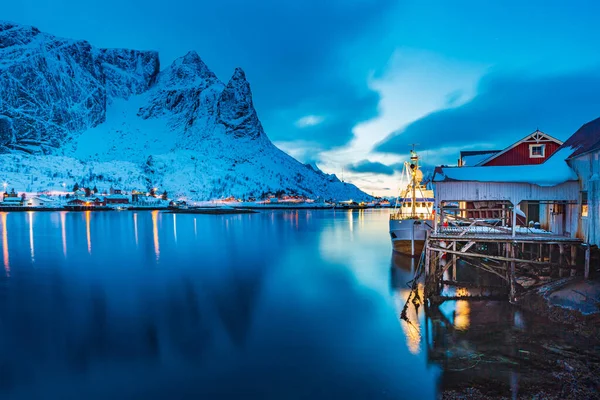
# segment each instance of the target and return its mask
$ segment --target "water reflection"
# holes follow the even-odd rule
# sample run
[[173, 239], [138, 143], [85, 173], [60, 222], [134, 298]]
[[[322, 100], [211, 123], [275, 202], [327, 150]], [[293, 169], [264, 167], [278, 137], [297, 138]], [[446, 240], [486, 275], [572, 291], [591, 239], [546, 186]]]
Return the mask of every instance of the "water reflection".
[[172, 214], [173, 218], [173, 227], [174, 239], [176, 243], [177, 241], [177, 222], [176, 218], [177, 216], [176, 214]]
[[67, 247], [66, 226], [66, 216], [67, 212], [60, 212], [61, 229], [62, 245], [64, 258], [65, 257], [67, 256]]
[[160, 256], [159, 240], [158, 227], [158, 217], [159, 211], [155, 210], [151, 212], [153, 230], [154, 250], [157, 262], [159, 260]]
[[134, 226], [134, 230], [135, 240], [136, 248], [139, 244], [138, 233], [138, 218], [137, 213], [133, 213]]
[[91, 226], [90, 228], [91, 222], [90, 223], [91, 217], [91, 211], [85, 211], [86, 230], [87, 244], [88, 253], [91, 255], [92, 250], [91, 237]]
[[7, 216], [7, 213], [3, 212], [0, 212], [0, 218], [2, 226], [2, 238], [3, 258], [3, 262], [6, 276], [9, 277], [10, 275], [9, 252], [8, 241]]
[[29, 211], [30, 212], [27, 212], [28, 217], [29, 229], [29, 238], [31, 261], [34, 262], [35, 258], [34, 240], [33, 231], [33, 212]]
[[[497, 302], [447, 302], [437, 308], [424, 303], [422, 284], [411, 295], [411, 282], [416, 266], [415, 259], [392, 256], [387, 230], [388, 216], [385, 211], [341, 212], [329, 211], [267, 212], [243, 216], [177, 215], [172, 232], [170, 224], [162, 224], [160, 211], [133, 213], [134, 224], [129, 213], [87, 213], [84, 233], [81, 213], [70, 213], [0, 214], [4, 266], [11, 279], [0, 279], [0, 397], [13, 399], [62, 398], [250, 398], [273, 399], [329, 398], [392, 399], [405, 398], [438, 399], [438, 382], [443, 388], [482, 377], [499, 385], [501, 391], [519, 390], [528, 373], [526, 364], [519, 364], [519, 350], [535, 351], [529, 343], [512, 337], [514, 330], [525, 336], [532, 325], [528, 314], [518, 314]], [[32, 268], [32, 241], [25, 235], [7, 237], [9, 232], [23, 232], [35, 222], [35, 264], [44, 268]], [[88, 252], [82, 243], [87, 232]], [[349, 219], [357, 221], [349, 231]], [[147, 268], [159, 263], [165, 268]], [[93, 233], [95, 250], [90, 252]]]

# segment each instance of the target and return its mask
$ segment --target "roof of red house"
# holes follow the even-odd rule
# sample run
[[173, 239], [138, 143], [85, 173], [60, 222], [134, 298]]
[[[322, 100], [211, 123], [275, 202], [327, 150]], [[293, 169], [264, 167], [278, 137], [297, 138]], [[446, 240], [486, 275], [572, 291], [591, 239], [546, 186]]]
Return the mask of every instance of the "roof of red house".
[[436, 167], [434, 174], [433, 181], [438, 182], [466, 181], [475, 182], [484, 182], [527, 183], [542, 186], [555, 186], [564, 182], [577, 180], [576, 174], [568, 165], [565, 161], [573, 150], [567, 148], [557, 151], [542, 164], [505, 166], [485, 166], [463, 167]]
[[500, 151], [496, 152], [492, 154], [487, 158], [483, 159], [478, 165], [482, 165], [488, 163], [494, 159], [508, 152], [512, 149], [525, 142], [529, 141], [534, 140], [538, 142], [547, 141], [551, 141], [556, 143], [562, 146], [563, 142], [543, 132], [538, 129], [535, 131], [529, 134], [520, 140], [512, 144], [506, 148]]
[[560, 148], [570, 148], [574, 150], [568, 158], [570, 159], [600, 149], [600, 117], [587, 123], [582, 126], [570, 137], [564, 143]]

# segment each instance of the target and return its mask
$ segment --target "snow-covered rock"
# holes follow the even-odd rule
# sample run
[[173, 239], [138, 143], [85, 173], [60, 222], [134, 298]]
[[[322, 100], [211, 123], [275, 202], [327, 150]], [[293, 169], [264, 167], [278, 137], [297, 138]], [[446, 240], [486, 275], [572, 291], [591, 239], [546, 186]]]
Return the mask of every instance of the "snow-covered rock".
[[199, 200], [227, 197], [259, 197], [264, 193], [282, 191], [324, 199], [365, 199], [369, 197], [353, 185], [340, 182], [335, 175], [328, 175], [317, 169], [308, 168], [274, 146], [267, 137], [254, 107], [250, 85], [242, 69], [237, 68], [225, 86], [195, 52], [188, 53], [161, 71], [157, 52], [120, 49], [96, 49], [86, 42], [57, 38], [30, 27], [0, 22], [0, 147], [6, 155], [0, 155], [0, 169], [4, 174], [3, 178], [18, 190], [35, 190], [60, 189], [63, 184], [71, 186], [75, 183], [118, 186], [126, 190], [160, 187], [173, 195]]

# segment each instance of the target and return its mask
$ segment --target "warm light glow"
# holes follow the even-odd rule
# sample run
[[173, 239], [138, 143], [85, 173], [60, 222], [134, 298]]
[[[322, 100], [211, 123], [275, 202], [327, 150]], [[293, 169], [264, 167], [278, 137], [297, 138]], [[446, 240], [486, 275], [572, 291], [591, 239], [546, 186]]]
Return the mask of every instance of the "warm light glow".
[[470, 308], [468, 300], [458, 300], [456, 303], [455, 315], [454, 320], [454, 325], [456, 329], [461, 330], [467, 330], [470, 325]]
[[[412, 302], [410, 302], [406, 311], [406, 317], [408, 321], [401, 319], [401, 314], [407, 299], [411, 292], [409, 289], [405, 289], [396, 291], [394, 297], [400, 323], [406, 339], [406, 344], [409, 352], [416, 355], [421, 352], [421, 343], [422, 335], [419, 317], [417, 313], [417, 310]], [[422, 284], [418, 284], [417, 290], [421, 299], [424, 297], [424, 288]]]
[[138, 228], [137, 213], [135, 213], [133, 214], [134, 224], [134, 231], [136, 246], [138, 245]]
[[3, 257], [4, 267], [7, 278], [10, 276], [9, 253], [8, 246], [8, 238], [7, 223], [6, 221], [7, 217], [7, 213], [0, 213], [0, 217], [2, 225], [2, 230], [3, 236], [2, 234]]
[[63, 252], [63, 253], [66, 258], [67, 254], [67, 250], [66, 231], [66, 212], [61, 212], [60, 214], [61, 224]]
[[90, 223], [91, 211], [87, 211], [85, 212], [86, 224], [87, 241], [88, 249], [88, 253], [91, 254], [91, 236]]
[[34, 261], [35, 255], [34, 246], [33, 225], [33, 213], [32, 211], [28, 211], [29, 223], [29, 231], [30, 247], [31, 259], [33, 263]]
[[158, 210], [154, 210], [151, 214], [152, 218], [153, 230], [154, 245], [155, 253], [157, 261], [159, 260], [160, 253], [159, 246], [159, 238], [158, 234], [157, 217], [159, 212]]

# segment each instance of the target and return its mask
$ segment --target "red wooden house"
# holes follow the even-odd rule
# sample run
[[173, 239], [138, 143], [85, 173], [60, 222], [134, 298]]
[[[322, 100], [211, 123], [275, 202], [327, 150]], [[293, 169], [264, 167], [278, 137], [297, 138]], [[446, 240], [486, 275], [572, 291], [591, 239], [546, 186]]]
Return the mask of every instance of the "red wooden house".
[[493, 150], [487, 151], [461, 152], [461, 156], [459, 160], [459, 166], [500, 166], [540, 164], [544, 162], [562, 145], [561, 141], [538, 130], [537, 130], [524, 138], [501, 151]]
[[[562, 144], [561, 141], [538, 130], [500, 151], [496, 150], [478, 151], [465, 151], [461, 152], [458, 166], [475, 166], [479, 167], [490, 166], [510, 166], [542, 164], [555, 153]], [[479, 211], [470, 211], [466, 214], [468, 218], [476, 218], [491, 219], [500, 217], [501, 212], [489, 210], [499, 207], [493, 202], [466, 202], [463, 206], [468, 209], [476, 209]], [[525, 202], [521, 205], [525, 215], [517, 215], [518, 222], [524, 225], [526, 221], [540, 222], [540, 206], [539, 202]]]

